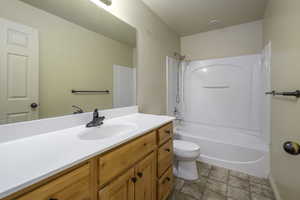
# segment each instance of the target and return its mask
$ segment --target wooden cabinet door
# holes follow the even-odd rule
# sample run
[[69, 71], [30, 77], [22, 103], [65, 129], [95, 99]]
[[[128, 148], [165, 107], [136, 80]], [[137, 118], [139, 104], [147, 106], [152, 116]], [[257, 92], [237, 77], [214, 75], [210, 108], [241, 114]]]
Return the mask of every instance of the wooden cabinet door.
[[134, 183], [136, 180], [134, 172], [134, 169], [132, 168], [116, 179], [104, 188], [99, 192], [99, 200], [134, 200]]
[[171, 166], [159, 180], [158, 183], [158, 200], [166, 200], [170, 194], [172, 190], [173, 186], [173, 171]]
[[155, 153], [152, 153], [136, 165], [135, 170], [135, 174], [137, 178], [137, 182], [135, 184], [135, 200], [156, 200], [156, 165], [157, 165]]
[[156, 148], [156, 132], [154, 131], [147, 134], [114, 150], [100, 157], [99, 162], [99, 182], [101, 186], [105, 185], [116, 177], [118, 176], [131, 167], [137, 162], [142, 159], [148, 154]]
[[58, 178], [53, 181], [46, 184], [29, 193], [26, 194], [14, 200], [91, 200], [90, 189], [90, 170], [89, 163], [83, 166], [74, 170], [69, 173]]

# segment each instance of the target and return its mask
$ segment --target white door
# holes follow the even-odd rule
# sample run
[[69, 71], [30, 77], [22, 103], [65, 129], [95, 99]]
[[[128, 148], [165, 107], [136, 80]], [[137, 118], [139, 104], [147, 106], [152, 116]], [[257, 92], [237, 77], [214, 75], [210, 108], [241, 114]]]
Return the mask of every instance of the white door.
[[0, 124], [11, 123], [36, 119], [38, 118], [38, 108], [33, 108], [39, 104], [38, 91], [39, 80], [38, 79], [39, 75], [38, 44], [38, 32], [32, 28], [22, 25], [0, 18]]
[[136, 105], [136, 70], [135, 68], [116, 65], [114, 65], [113, 68], [113, 106], [114, 108], [131, 106]]

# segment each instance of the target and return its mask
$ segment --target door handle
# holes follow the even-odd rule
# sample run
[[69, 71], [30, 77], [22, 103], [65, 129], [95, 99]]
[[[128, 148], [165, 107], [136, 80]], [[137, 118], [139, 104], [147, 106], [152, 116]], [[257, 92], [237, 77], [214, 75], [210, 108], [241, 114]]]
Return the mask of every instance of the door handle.
[[31, 103], [30, 107], [34, 109], [38, 107], [38, 104], [36, 103]]
[[283, 145], [284, 150], [289, 154], [294, 155], [299, 155], [300, 153], [300, 145], [298, 143], [290, 141], [286, 142]]

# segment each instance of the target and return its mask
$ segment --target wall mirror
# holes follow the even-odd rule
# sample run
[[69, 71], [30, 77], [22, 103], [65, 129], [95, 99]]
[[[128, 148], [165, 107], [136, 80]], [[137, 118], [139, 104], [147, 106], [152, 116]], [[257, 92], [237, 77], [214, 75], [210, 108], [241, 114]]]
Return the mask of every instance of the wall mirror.
[[104, 9], [96, 5], [94, 0], [79, 0], [73, 1], [51, 0], [1, 0], [0, 5], [0, 124], [4, 124], [67, 115], [80, 111], [72, 106], [78, 106], [85, 112], [91, 112], [94, 108], [105, 109], [136, 105], [136, 34], [136, 30]]

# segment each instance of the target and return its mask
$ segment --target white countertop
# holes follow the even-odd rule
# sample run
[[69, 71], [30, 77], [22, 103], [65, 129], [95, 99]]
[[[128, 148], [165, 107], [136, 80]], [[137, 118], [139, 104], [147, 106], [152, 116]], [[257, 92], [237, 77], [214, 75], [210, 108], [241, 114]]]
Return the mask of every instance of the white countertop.
[[102, 140], [83, 140], [78, 136], [86, 129], [84, 125], [82, 125], [62, 130], [42, 134], [10, 141], [4, 143], [0, 143], [0, 158], [1, 162], [0, 167], [0, 198], [5, 197], [53, 175], [59, 172], [71, 167], [96, 155], [98, 155], [128, 141], [144, 134], [151, 130], [156, 128], [173, 120], [173, 117], [137, 113], [107, 120], [103, 123], [110, 123], [133, 124], [137, 127], [131, 131], [121, 135]]

